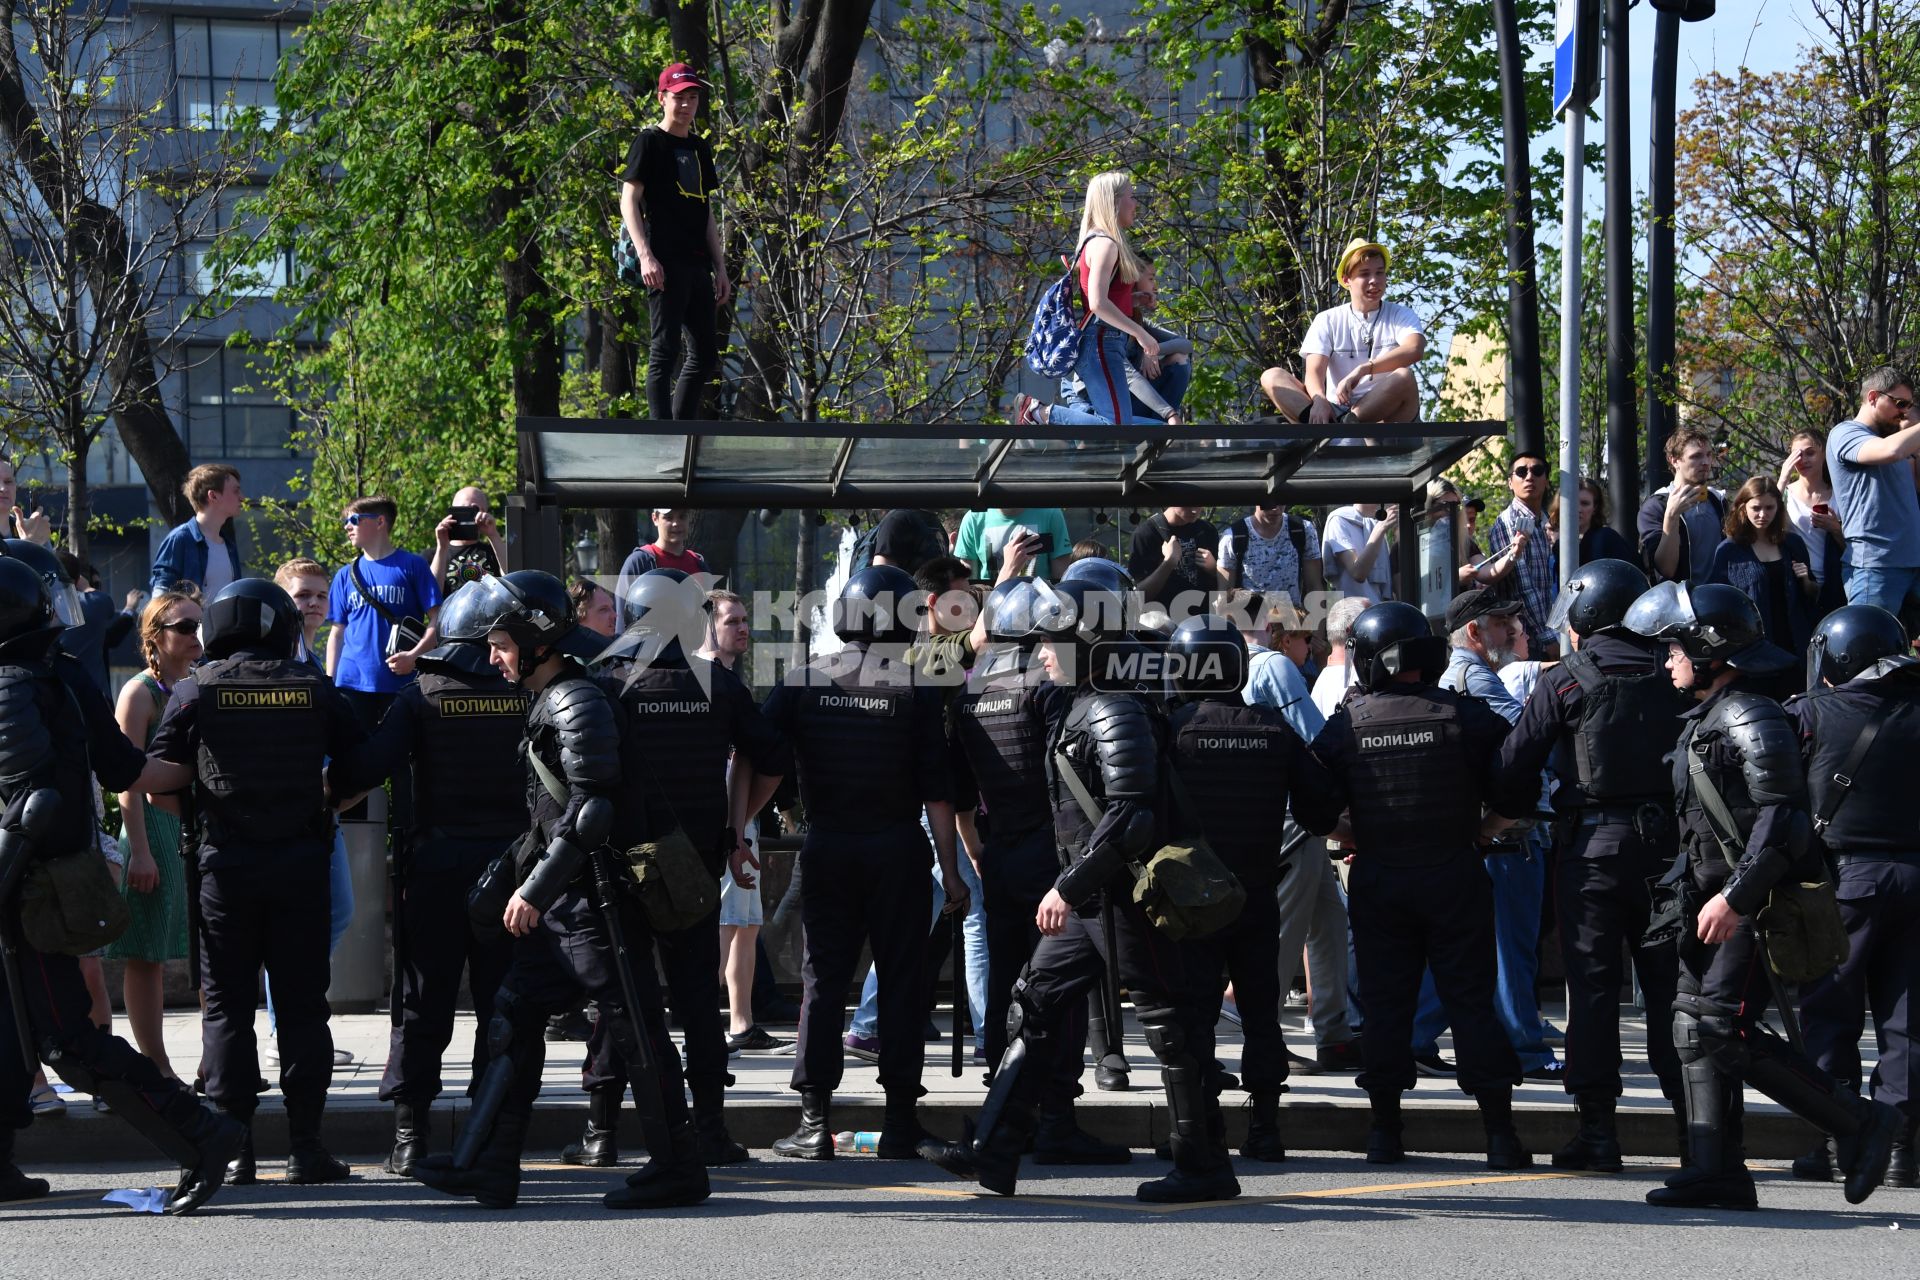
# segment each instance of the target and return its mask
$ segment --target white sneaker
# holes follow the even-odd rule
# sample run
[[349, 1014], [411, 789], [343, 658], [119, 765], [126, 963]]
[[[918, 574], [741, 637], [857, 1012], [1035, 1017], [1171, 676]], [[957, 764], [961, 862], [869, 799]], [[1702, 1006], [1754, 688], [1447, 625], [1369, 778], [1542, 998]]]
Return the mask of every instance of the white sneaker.
[[263, 1048], [260, 1055], [263, 1064], [269, 1066], [277, 1066], [281, 1063], [277, 1045], [268, 1045]]
[[332, 1053], [334, 1066], [343, 1066], [355, 1064], [356, 1059], [351, 1052], [341, 1048], [335, 1048]]

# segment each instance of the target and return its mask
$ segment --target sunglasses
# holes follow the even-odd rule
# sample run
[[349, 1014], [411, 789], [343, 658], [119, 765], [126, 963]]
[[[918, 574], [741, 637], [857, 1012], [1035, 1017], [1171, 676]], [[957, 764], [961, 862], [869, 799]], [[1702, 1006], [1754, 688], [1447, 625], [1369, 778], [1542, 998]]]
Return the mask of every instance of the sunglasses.
[[1516, 466], [1511, 473], [1516, 478], [1545, 478], [1549, 473], [1549, 469], [1544, 463], [1527, 466]]
[[378, 515], [370, 513], [352, 513], [344, 516], [344, 525], [349, 528], [358, 526], [363, 523], [381, 519]]
[[181, 635], [196, 635], [200, 625], [198, 620], [183, 620], [159, 624], [159, 630], [172, 632]]
[[1913, 400], [1899, 397], [1883, 393], [1883, 397], [1891, 402], [1903, 412], [1911, 408], [1914, 402]]

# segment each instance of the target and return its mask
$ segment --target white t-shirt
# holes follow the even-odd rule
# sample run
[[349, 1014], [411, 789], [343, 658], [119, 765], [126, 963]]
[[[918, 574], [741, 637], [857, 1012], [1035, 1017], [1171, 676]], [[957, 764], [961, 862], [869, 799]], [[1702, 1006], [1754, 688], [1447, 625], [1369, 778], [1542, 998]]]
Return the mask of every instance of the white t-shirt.
[[205, 580], [201, 585], [204, 600], [211, 602], [218, 592], [233, 581], [232, 565], [229, 551], [224, 541], [216, 543], [209, 539], [208, 546], [209, 552]]
[[1336, 557], [1342, 551], [1364, 552], [1370, 532], [1380, 522], [1363, 514], [1356, 505], [1348, 505], [1336, 509], [1328, 516], [1321, 541], [1325, 575], [1331, 588], [1345, 595], [1363, 595], [1378, 603], [1394, 599], [1391, 583], [1390, 548], [1382, 541], [1366, 580], [1355, 579], [1339, 567]]
[[[1809, 567], [1815, 578], [1824, 583], [1826, 579], [1826, 532], [1813, 526], [1813, 509], [1800, 497], [1797, 486], [1791, 484], [1784, 492], [1784, 504], [1787, 520], [1806, 545], [1809, 557]], [[1829, 505], [1834, 505], [1830, 498]]]
[[1349, 662], [1337, 665], [1329, 663], [1317, 675], [1310, 696], [1314, 704], [1325, 717], [1331, 717], [1355, 679], [1355, 669]]
[[[1414, 334], [1424, 334], [1424, 324], [1412, 309], [1400, 303], [1384, 300], [1377, 310], [1364, 316], [1349, 302], [1317, 314], [1309, 326], [1300, 349], [1301, 356], [1320, 355], [1328, 358], [1326, 390], [1330, 398], [1337, 383], [1363, 364], [1386, 353]], [[1356, 400], [1368, 392], [1375, 380], [1370, 375], [1357, 384], [1354, 394]]]

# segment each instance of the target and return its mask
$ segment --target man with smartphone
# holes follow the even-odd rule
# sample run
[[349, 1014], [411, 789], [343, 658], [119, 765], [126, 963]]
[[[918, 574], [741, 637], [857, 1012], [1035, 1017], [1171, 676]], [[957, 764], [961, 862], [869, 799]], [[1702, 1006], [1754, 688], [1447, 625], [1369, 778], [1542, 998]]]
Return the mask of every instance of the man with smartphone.
[[457, 491], [446, 515], [435, 527], [436, 549], [430, 563], [432, 576], [439, 585], [443, 600], [461, 586], [490, 574], [500, 575], [507, 561], [506, 546], [485, 491], [477, 486], [466, 486]]
[[1640, 510], [1637, 523], [1646, 570], [1653, 581], [1673, 580], [1696, 584], [1708, 581], [1715, 551], [1722, 539], [1726, 508], [1725, 494], [1710, 487], [1717, 457], [1711, 436], [1697, 428], [1681, 427], [1666, 442], [1666, 456], [1675, 480], [1647, 497]]
[[1055, 578], [1054, 557], [1062, 555], [1071, 544], [1063, 509], [1052, 507], [1019, 509], [1003, 508], [969, 512], [961, 521], [953, 554], [968, 562], [976, 580], [997, 580], [1007, 546], [1024, 538], [1034, 541], [1030, 571], [1032, 576], [1046, 581]]
[[1203, 508], [1171, 506], [1140, 523], [1134, 531], [1127, 568], [1144, 599], [1174, 615], [1175, 622], [1210, 609], [1210, 594], [1223, 585], [1215, 557], [1220, 538], [1216, 527], [1203, 518]]

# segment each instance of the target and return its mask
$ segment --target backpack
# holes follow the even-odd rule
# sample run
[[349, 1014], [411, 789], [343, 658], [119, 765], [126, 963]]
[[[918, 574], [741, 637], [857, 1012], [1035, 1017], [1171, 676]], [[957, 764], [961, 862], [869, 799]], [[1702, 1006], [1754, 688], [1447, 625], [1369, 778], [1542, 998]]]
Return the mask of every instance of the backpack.
[[[1243, 585], [1244, 571], [1250, 540], [1250, 522], [1248, 518], [1242, 518], [1229, 525], [1229, 533], [1233, 539], [1237, 554], [1228, 585], [1229, 589], [1238, 589]], [[1306, 546], [1307, 530], [1305, 521], [1283, 511], [1283, 528], [1296, 552], [1303, 573], [1307, 558]]]
[[1085, 307], [1085, 317], [1076, 319], [1073, 298], [1078, 287], [1077, 269], [1087, 243], [1095, 237], [1090, 236], [1078, 247], [1066, 273], [1044, 291], [1036, 308], [1025, 351], [1028, 366], [1037, 374], [1048, 379], [1063, 378], [1072, 372], [1077, 364], [1083, 332], [1092, 319], [1091, 306]]

